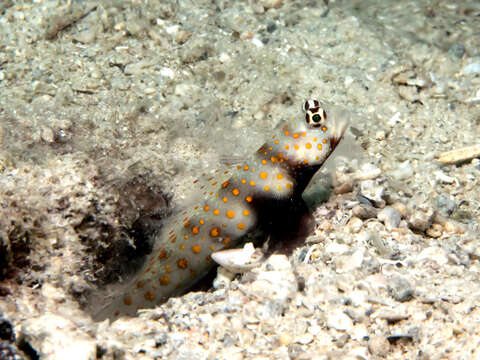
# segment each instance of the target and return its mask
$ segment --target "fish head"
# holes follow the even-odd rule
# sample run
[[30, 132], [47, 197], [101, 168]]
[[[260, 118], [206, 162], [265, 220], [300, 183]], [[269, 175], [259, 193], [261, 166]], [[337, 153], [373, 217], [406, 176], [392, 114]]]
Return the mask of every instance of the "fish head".
[[290, 165], [299, 168], [308, 168], [321, 166], [337, 146], [341, 140], [347, 128], [349, 114], [346, 110], [330, 105], [328, 105], [312, 99], [304, 102], [302, 108], [304, 115], [293, 120], [289, 121], [282, 126], [278, 141], [277, 151], [281, 152]]

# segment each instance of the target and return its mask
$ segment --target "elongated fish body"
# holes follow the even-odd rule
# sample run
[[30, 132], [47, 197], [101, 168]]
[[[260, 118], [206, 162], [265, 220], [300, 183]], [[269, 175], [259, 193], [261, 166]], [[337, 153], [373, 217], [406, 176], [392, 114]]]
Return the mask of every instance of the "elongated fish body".
[[275, 134], [247, 161], [236, 167], [228, 180], [216, 183], [215, 175], [210, 179], [213, 186], [217, 185], [214, 191], [208, 193], [203, 201], [190, 209], [176, 216], [164, 226], [156, 237], [153, 251], [149, 256], [143, 268], [125, 287], [125, 291], [97, 313], [96, 318], [116, 317], [123, 315], [134, 315], [139, 308], [150, 308], [172, 296], [183, 292], [204, 276], [214, 265], [210, 255], [219, 250], [240, 246], [240, 239], [265, 222], [274, 227], [277, 220], [276, 211], [284, 212], [289, 210], [289, 205], [294, 199], [298, 200], [311, 178], [329, 156], [340, 141], [346, 129], [345, 113], [314, 100], [307, 100], [303, 106], [304, 115], [279, 125]]

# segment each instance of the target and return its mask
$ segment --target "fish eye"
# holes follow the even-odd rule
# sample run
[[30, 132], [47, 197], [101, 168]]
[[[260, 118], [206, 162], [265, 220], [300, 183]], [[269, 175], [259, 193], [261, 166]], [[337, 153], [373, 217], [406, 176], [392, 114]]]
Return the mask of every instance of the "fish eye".
[[311, 99], [304, 102], [302, 108], [305, 113], [305, 119], [308, 126], [315, 128], [323, 126], [327, 120], [327, 114], [325, 110], [321, 105], [321, 103], [317, 100]]
[[327, 119], [327, 114], [325, 110], [319, 107], [314, 107], [316, 108], [309, 108], [306, 112], [305, 118], [306, 120], [307, 125], [308, 125], [315, 128], [318, 127], [323, 126]]

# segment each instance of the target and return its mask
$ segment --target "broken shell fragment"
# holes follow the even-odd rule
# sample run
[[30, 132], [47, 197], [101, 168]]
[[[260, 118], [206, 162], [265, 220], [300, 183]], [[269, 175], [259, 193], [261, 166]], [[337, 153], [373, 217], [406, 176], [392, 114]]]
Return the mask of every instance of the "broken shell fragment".
[[264, 257], [263, 252], [259, 249], [255, 249], [251, 242], [245, 244], [243, 248], [230, 249], [214, 252], [211, 256], [213, 260], [221, 266], [234, 273], [240, 273], [245, 272], [259, 265], [262, 261]]
[[440, 163], [447, 164], [454, 164], [480, 157], [480, 145], [475, 145], [466, 147], [446, 152], [440, 154], [438, 159]]

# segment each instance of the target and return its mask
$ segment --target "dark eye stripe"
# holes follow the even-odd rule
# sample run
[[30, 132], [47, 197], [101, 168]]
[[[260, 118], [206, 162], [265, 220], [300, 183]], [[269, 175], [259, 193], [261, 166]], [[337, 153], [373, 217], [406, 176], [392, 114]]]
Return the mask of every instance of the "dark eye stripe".
[[316, 112], [314, 111], [320, 107], [319, 101], [315, 100], [310, 99], [310, 100], [305, 101], [303, 105], [303, 110], [305, 111], [312, 110], [312, 112]]

